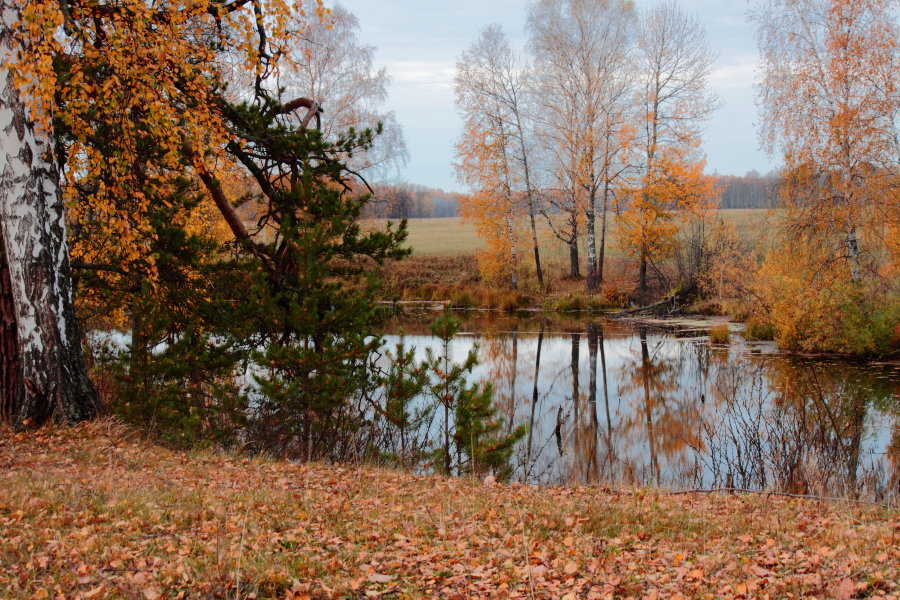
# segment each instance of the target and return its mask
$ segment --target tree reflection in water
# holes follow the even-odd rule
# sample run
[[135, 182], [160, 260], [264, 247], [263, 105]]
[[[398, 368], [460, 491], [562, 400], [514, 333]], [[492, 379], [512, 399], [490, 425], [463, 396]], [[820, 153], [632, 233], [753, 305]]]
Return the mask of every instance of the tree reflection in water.
[[584, 322], [490, 316], [464, 317], [464, 329], [473, 335], [460, 338], [460, 346], [480, 342], [482, 363], [472, 376], [493, 381], [498, 408], [509, 424], [529, 426], [514, 458], [517, 479], [539, 483], [637, 484], [670, 487], [728, 487], [861, 497], [898, 501], [900, 486], [900, 364], [867, 365], [848, 361], [804, 359], [777, 354], [770, 345], [736, 341], [728, 348], [711, 348], [703, 331], [684, 338], [650, 327], [599, 320]]

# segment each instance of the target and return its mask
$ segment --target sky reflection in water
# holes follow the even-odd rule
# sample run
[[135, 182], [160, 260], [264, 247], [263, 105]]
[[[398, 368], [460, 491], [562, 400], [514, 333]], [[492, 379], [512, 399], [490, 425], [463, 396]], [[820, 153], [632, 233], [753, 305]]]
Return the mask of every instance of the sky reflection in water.
[[[703, 331], [672, 333], [653, 327], [609, 321], [563, 321], [472, 314], [462, 315], [464, 333], [454, 340], [452, 352], [461, 361], [473, 344], [479, 344], [481, 362], [472, 377], [494, 384], [496, 406], [508, 425], [527, 425], [530, 431], [514, 452], [515, 480], [539, 483], [582, 483], [654, 485], [673, 488], [729, 487], [893, 499], [900, 495], [900, 363], [863, 364], [845, 360], [803, 358], [776, 353], [771, 344], [748, 343], [735, 334], [727, 347], [711, 347]], [[401, 330], [421, 358], [427, 346], [437, 347], [436, 340], [426, 333], [432, 314], [404, 317], [392, 323], [385, 341], [392, 348]]]

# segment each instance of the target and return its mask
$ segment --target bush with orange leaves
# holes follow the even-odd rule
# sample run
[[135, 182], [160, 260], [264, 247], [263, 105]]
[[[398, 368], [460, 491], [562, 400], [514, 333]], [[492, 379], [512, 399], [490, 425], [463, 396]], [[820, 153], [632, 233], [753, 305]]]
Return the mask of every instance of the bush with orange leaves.
[[775, 327], [775, 340], [784, 348], [803, 351], [830, 352], [860, 355], [886, 355], [900, 352], [900, 285], [895, 281], [874, 280], [854, 281], [848, 279], [840, 261], [829, 261], [814, 247], [799, 248], [793, 244], [770, 251], [757, 273], [751, 290], [758, 303], [752, 310], [752, 319]]

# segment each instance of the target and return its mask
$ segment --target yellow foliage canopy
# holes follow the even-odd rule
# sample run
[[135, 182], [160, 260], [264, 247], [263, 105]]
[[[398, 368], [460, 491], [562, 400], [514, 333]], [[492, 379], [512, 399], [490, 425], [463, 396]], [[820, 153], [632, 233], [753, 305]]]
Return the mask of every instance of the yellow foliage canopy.
[[457, 154], [460, 160], [456, 167], [460, 178], [474, 189], [473, 193], [460, 199], [459, 208], [462, 219], [473, 224], [478, 235], [486, 243], [486, 249], [477, 254], [481, 272], [486, 279], [498, 280], [505, 277], [516, 268], [516, 251], [521, 233], [521, 219], [524, 215], [524, 203], [511, 192], [510, 171], [503, 133], [486, 128], [473, 117], [467, 121], [465, 133], [457, 146]]
[[[74, 264], [85, 263], [110, 268], [101, 274], [114, 287], [135, 271], [152, 285], [156, 275], [156, 259], [150, 249], [154, 203], [166, 203], [176, 190], [188, 184], [198, 188], [196, 166], [204, 167], [223, 180], [238, 178], [236, 166], [221, 152], [229, 137], [219, 110], [233, 72], [252, 73], [258, 86], [285, 61], [298, 61], [289, 51], [303, 34], [308, 17], [325, 18], [327, 12], [320, 0], [309, 2], [238, 0], [177, 0], [151, 4], [140, 0], [78, 0], [62, 3], [50, 0], [25, 3], [22, 15], [21, 54], [13, 68], [21, 84], [46, 120], [41, 126], [55, 127], [61, 141], [60, 158]], [[189, 232], [222, 239], [226, 231], [213, 203], [206, 201], [189, 212], [171, 217]], [[185, 143], [197, 151], [193, 162], [185, 159]], [[196, 163], [213, 157], [211, 166]]]
[[626, 201], [628, 205], [618, 221], [621, 230], [620, 241], [623, 251], [630, 256], [644, 258], [653, 261], [670, 256], [675, 245], [679, 222], [706, 213], [716, 206], [718, 193], [712, 178], [703, 174], [704, 162], [690, 160], [680, 152], [668, 151], [658, 155], [653, 169], [643, 175], [638, 187], [626, 190]]

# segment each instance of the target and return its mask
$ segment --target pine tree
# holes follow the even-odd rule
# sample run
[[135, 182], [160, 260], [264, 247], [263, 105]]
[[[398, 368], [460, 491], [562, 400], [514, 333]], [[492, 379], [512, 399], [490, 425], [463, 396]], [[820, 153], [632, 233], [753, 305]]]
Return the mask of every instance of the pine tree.
[[432, 334], [440, 340], [440, 350], [437, 355], [429, 348], [427, 354], [427, 361], [433, 374], [430, 393], [443, 409], [442, 442], [435, 453], [440, 455], [443, 472], [450, 474], [480, 474], [492, 472], [504, 479], [510, 474], [509, 460], [514, 444], [526, 434], [525, 428], [520, 426], [507, 435], [502, 434], [503, 420], [496, 416], [497, 409], [493, 405], [493, 389], [490, 383], [482, 384], [477, 383], [469, 384], [467, 380], [478, 363], [478, 347], [471, 349], [462, 363], [453, 361], [451, 353], [451, 341], [460, 329], [460, 322], [447, 312], [431, 325]]
[[409, 253], [400, 246], [406, 236], [405, 222], [384, 231], [362, 232], [358, 219], [367, 197], [354, 195], [342, 157], [352, 156], [354, 149], [369, 147], [376, 131], [349, 132], [335, 142], [325, 141], [319, 131], [281, 118], [283, 105], [262, 91], [254, 104], [227, 105], [224, 110], [237, 136], [226, 148], [247, 170], [258, 189], [260, 240], [246, 239], [243, 243], [252, 280], [248, 308], [247, 345], [259, 349], [252, 354], [258, 395], [250, 400], [253, 410], [251, 429], [261, 442], [278, 451], [312, 457], [325, 455], [338, 456], [350, 450], [339, 446], [344, 434], [359, 426], [364, 416], [348, 403], [367, 384], [369, 363], [382, 340], [372, 332], [385, 315], [375, 302], [377, 283], [371, 267], [389, 258], [397, 259]]

